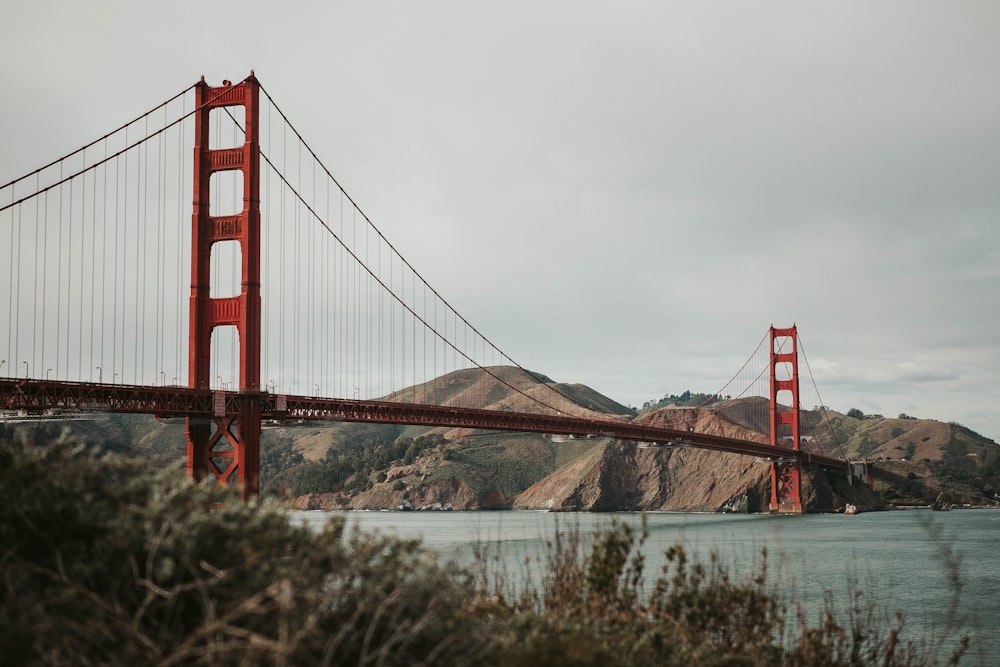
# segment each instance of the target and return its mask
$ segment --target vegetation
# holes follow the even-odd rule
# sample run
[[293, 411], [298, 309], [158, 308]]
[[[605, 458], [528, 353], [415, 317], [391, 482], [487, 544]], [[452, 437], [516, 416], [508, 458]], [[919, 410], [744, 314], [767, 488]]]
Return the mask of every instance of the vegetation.
[[329, 448], [324, 458], [319, 461], [307, 461], [299, 454], [293, 451], [291, 441], [285, 443], [279, 442], [273, 451], [264, 450], [270, 467], [265, 468], [263, 459], [261, 473], [263, 493], [283, 498], [318, 492], [347, 491], [361, 491], [371, 487], [376, 472], [395, 464], [410, 464], [425, 450], [441, 448], [446, 442], [438, 433], [414, 438], [400, 438], [392, 442], [360, 438], [352, 438]]
[[647, 401], [642, 405], [642, 410], [647, 410], [656, 409], [668, 406], [687, 407], [698, 407], [711, 404], [731, 398], [713, 394], [697, 393], [692, 393], [689, 389], [678, 395], [668, 394], [658, 400], [653, 400]]
[[948, 484], [962, 486], [981, 493], [987, 500], [1000, 500], [998, 493], [1000, 486], [1000, 446], [981, 447], [977, 445], [981, 437], [965, 427], [953, 425], [951, 440], [943, 450], [941, 460], [931, 464], [931, 468], [937, 477]]
[[[879, 621], [876, 606], [861, 593], [855, 593], [855, 605], [846, 622], [839, 621], [830, 598], [818, 625], [809, 624], [802, 610], [786, 604], [768, 579], [767, 554], [764, 549], [758, 569], [742, 579], [734, 578], [713, 553], [708, 564], [690, 562], [684, 548], [678, 545], [667, 550], [665, 567], [647, 594], [641, 545], [646, 538], [645, 521], [639, 534], [628, 525], [612, 522], [611, 527], [594, 535], [592, 541], [584, 544], [578, 533], [559, 534], [549, 546], [540, 583], [529, 582], [520, 592], [506, 597], [501, 593], [492, 598], [492, 609], [497, 616], [515, 621], [501, 627], [508, 633], [498, 665], [812, 665], [838, 666], [935, 664], [935, 647], [920, 645], [902, 638], [903, 618], [897, 615], [895, 622]], [[963, 637], [948, 664], [958, 664], [968, 645]], [[514, 590], [494, 581], [493, 590]], [[485, 580], [480, 590], [490, 588]]]
[[179, 469], [152, 475], [142, 460], [119, 457], [93, 459], [73, 442], [59, 441], [44, 448], [18, 443], [0, 444], [0, 563], [0, 652], [6, 664], [82, 665], [175, 665], [412, 664], [421, 660], [438, 664], [474, 663], [484, 648], [464, 632], [460, 611], [472, 594], [469, 577], [437, 564], [416, 543], [345, 532], [343, 522], [334, 520], [319, 535], [293, 525], [275, 503], [242, 504], [228, 488], [188, 483]]
[[872, 462], [876, 489], [886, 502], [896, 505], [929, 505], [941, 499], [949, 504], [995, 507], [1000, 498], [1000, 445], [960, 425], [916, 419], [906, 416], [894, 419], [866, 416], [864, 420], [850, 418], [833, 413], [829, 421], [846, 454], [854, 458], [867, 458]]
[[464, 446], [446, 450], [449, 465], [432, 471], [429, 478], [434, 479], [452, 478], [462, 480], [475, 494], [493, 489], [505, 498], [512, 498], [535, 482], [545, 477], [554, 467], [555, 456], [552, 445], [541, 436], [528, 434], [520, 435], [507, 435], [483, 434], [482, 436], [467, 438]]
[[714, 557], [708, 564], [691, 563], [681, 547], [669, 549], [664, 571], [649, 584], [641, 549], [646, 531], [614, 524], [588, 541], [577, 532], [557, 535], [544, 558], [544, 574], [515, 588], [484, 554], [474, 572], [439, 562], [414, 542], [344, 531], [344, 521], [335, 519], [319, 534], [295, 525], [273, 500], [242, 505], [228, 488], [188, 482], [179, 469], [153, 474], [142, 460], [107, 454], [94, 457], [76, 441], [64, 438], [42, 445], [6, 439], [0, 431], [0, 650], [6, 664], [75, 665], [340, 665], [786, 665], [933, 665], [932, 649], [923, 650], [901, 637], [902, 620], [880, 623], [864, 603], [843, 623], [831, 611], [815, 626], [771, 590], [765, 560], [746, 578], [733, 577]]
[[[284, 471], [303, 464], [307, 461], [302, 454], [295, 450], [292, 438], [287, 436], [282, 438], [272, 438], [267, 446], [261, 446], [260, 457], [260, 477], [262, 484], [266, 485]], [[265, 489], [265, 493], [278, 495], [281, 488], [280, 483], [272, 485], [270, 489]], [[288, 481], [289, 486], [294, 482]]]

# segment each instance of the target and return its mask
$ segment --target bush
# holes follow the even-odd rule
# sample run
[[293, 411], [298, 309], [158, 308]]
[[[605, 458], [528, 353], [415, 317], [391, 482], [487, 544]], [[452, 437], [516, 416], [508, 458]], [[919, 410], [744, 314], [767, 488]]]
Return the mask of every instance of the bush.
[[345, 532], [343, 520], [332, 520], [319, 535], [292, 524], [275, 503], [244, 504], [227, 488], [189, 483], [178, 469], [150, 475], [144, 461], [113, 457], [94, 460], [65, 441], [41, 448], [18, 444], [0, 445], [0, 537], [3, 579], [0, 583], [0, 652], [6, 664], [86, 665], [414, 664], [455, 664], [474, 657], [477, 643], [466, 636], [458, 613], [471, 594], [468, 580], [441, 566], [416, 543]]
[[[734, 579], [714, 553], [707, 564], [691, 563], [681, 545], [667, 549], [665, 566], [648, 593], [644, 592], [644, 565], [641, 548], [647, 536], [644, 521], [640, 533], [629, 526], [612, 521], [608, 529], [598, 531], [588, 543], [576, 532], [556, 535], [545, 554], [540, 585], [529, 580], [517, 593], [504, 574], [480, 569], [481, 590], [491, 590], [487, 607], [498, 625], [494, 631], [500, 639], [493, 647], [492, 665], [519, 665], [760, 665], [852, 667], [866, 665], [900, 666], [936, 664], [935, 652], [940, 644], [913, 643], [902, 638], [902, 616], [892, 621], [879, 618], [874, 604], [861, 591], [854, 594], [854, 605], [845, 621], [839, 621], [831, 595], [818, 625], [808, 624], [805, 611], [783, 599], [768, 578], [766, 549], [756, 570], [747, 577]], [[958, 664], [968, 644], [964, 637], [948, 664]], [[490, 565], [485, 551], [479, 551], [480, 566]]]
[[150, 473], [147, 462], [109, 454], [96, 458], [64, 438], [45, 447], [22, 442], [0, 443], [0, 649], [5, 664], [74, 665], [481, 665], [500, 667], [511, 665], [915, 665], [935, 662], [899, 636], [902, 622], [881, 621], [860, 601], [846, 623], [837, 621], [831, 607], [818, 626], [806, 624], [802, 612], [792, 613], [767, 582], [766, 556], [750, 577], [735, 580], [714, 556], [707, 565], [690, 562], [682, 547], [669, 549], [665, 568], [647, 593], [641, 548], [647, 533], [615, 522], [588, 540], [577, 531], [556, 534], [545, 556], [538, 585], [530, 577], [514, 588], [482, 553], [475, 577], [453, 565], [442, 565], [416, 542], [345, 531], [343, 519], [335, 518], [319, 534], [294, 524], [276, 502], [241, 503], [231, 489], [187, 481], [179, 469]]

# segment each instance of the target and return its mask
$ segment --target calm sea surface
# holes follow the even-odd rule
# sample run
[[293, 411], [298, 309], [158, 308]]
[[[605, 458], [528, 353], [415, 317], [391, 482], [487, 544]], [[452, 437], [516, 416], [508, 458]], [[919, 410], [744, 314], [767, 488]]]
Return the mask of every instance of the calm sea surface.
[[[1000, 510], [961, 510], [937, 512], [915, 510], [844, 515], [812, 515], [796, 516], [647, 513], [650, 534], [645, 546], [647, 580], [651, 582], [659, 575], [665, 549], [679, 542], [703, 558], [714, 550], [733, 572], [752, 571], [766, 547], [769, 572], [791, 586], [795, 597], [815, 622], [828, 590], [841, 605], [848, 605], [852, 589], [874, 595], [882, 610], [890, 615], [901, 609], [906, 619], [905, 636], [913, 639], [946, 637], [942, 651], [947, 652], [961, 633], [972, 637], [972, 646], [962, 665], [1000, 665]], [[416, 537], [447, 559], [470, 563], [477, 543], [502, 556], [509, 574], [522, 572], [524, 557], [544, 558], [545, 543], [559, 530], [579, 529], [586, 536], [615, 519], [639, 526], [640, 514], [569, 514], [507, 511], [500, 512], [346, 512], [348, 524], [401, 537]], [[296, 518], [318, 528], [332, 513], [296, 512]], [[949, 562], [957, 563], [961, 584], [957, 591]], [[950, 624], [948, 617], [949, 607], [955, 610]]]

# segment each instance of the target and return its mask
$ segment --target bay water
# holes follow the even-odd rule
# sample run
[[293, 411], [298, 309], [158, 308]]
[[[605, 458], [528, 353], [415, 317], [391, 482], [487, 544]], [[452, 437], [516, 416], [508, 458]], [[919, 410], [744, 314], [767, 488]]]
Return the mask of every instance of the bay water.
[[[666, 548], [681, 543], [692, 556], [705, 562], [713, 551], [736, 578], [756, 572], [765, 548], [770, 582], [779, 583], [792, 601], [804, 609], [811, 624], [817, 624], [827, 596], [831, 596], [837, 608], [846, 611], [853, 603], [856, 590], [875, 601], [886, 624], [892, 622], [896, 610], [904, 613], [904, 638], [939, 643], [939, 656], [948, 657], [962, 634], [971, 637], [970, 649], [961, 664], [1000, 666], [1000, 510], [958, 510], [947, 512], [916, 510], [866, 513], [857, 515], [815, 514], [798, 516], [683, 513], [646, 513], [649, 536], [645, 544], [647, 592], [661, 572]], [[500, 558], [508, 579], [526, 576], [524, 566], [526, 557], [537, 568], [544, 562], [547, 544], [558, 531], [577, 531], [586, 537], [618, 520], [640, 528], [640, 513], [458, 512], [345, 512], [348, 525], [403, 538], [419, 538], [444, 559], [470, 565], [480, 551]], [[334, 512], [296, 512], [296, 520], [319, 528]], [[837, 615], [842, 624], [848, 621], [845, 613]]]

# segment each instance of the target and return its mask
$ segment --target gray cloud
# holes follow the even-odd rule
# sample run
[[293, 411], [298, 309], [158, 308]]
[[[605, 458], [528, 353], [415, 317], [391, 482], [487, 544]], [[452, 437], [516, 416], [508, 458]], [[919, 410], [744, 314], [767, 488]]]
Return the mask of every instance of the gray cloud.
[[0, 71], [6, 95], [0, 113], [0, 180], [15, 176], [95, 136], [204, 74], [212, 81], [241, 78], [251, 67], [357, 201], [432, 284], [516, 360], [560, 380], [585, 382], [618, 400], [635, 403], [685, 389], [714, 391], [738, 368], [769, 325], [799, 324], [826, 404], [956, 420], [998, 438], [1000, 246], [1000, 103], [1000, 9], [991, 2], [919, 2], [773, 3], [301, 3], [288, 10], [273, 3], [180, 3], [150, 24], [148, 10], [134, 3], [23, 3], [10, 8], [0, 30]]

